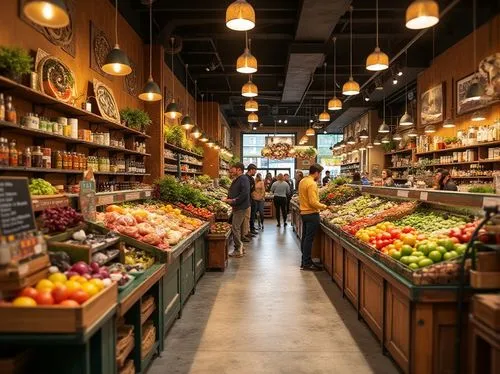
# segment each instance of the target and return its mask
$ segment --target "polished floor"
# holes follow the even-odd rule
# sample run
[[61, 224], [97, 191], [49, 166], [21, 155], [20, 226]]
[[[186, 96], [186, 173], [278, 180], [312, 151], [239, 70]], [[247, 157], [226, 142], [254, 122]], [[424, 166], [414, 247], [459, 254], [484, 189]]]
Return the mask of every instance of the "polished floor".
[[382, 354], [380, 346], [365, 325], [357, 319], [357, 315], [325, 272], [316, 273], [299, 270], [300, 252], [297, 239], [290, 226], [278, 229], [273, 222], [267, 221], [264, 232], [247, 245], [247, 255], [240, 259], [230, 259], [229, 269], [224, 272], [210, 272], [205, 274], [184, 309], [182, 318], [177, 321], [167, 336], [164, 353], [154, 361], [149, 374], [194, 373], [275, 374], [279, 373], [336, 374], [398, 373], [392, 362]]

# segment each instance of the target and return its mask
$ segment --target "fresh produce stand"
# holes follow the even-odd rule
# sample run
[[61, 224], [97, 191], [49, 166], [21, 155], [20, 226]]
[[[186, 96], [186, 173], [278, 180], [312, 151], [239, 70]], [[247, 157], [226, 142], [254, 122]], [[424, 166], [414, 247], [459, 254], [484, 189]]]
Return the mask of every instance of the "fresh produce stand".
[[[323, 216], [320, 235], [315, 239], [315, 249], [319, 247], [320, 257], [326, 271], [342, 291], [343, 296], [349, 300], [356, 310], [359, 319], [364, 320], [377, 338], [384, 353], [388, 353], [404, 373], [432, 373], [455, 372], [455, 341], [457, 321], [458, 264], [453, 258], [427, 268], [423, 267], [413, 270], [400, 263], [398, 251], [393, 258], [370, 242], [364, 242], [363, 225], [356, 235], [345, 230], [353, 226], [347, 222], [349, 214], [341, 209], [356, 205], [343, 203], [338, 206], [332, 205], [333, 216]], [[373, 202], [377, 196], [388, 202], [384, 207], [387, 214], [395, 209], [403, 209], [404, 204], [412, 202], [423, 204], [415, 213], [413, 209], [394, 222], [412, 222], [408, 217], [415, 216], [414, 222], [418, 226], [418, 220], [432, 220], [419, 211], [428, 209], [428, 217], [439, 216], [441, 212], [449, 212], [450, 216], [457, 213], [481, 215], [481, 208], [487, 204], [499, 204], [500, 196], [421, 190], [413, 190], [392, 188], [356, 186], [366, 195], [358, 200], [369, 199]], [[291, 208], [294, 231], [301, 237], [301, 222], [298, 204], [294, 201]], [[466, 351], [467, 329], [462, 328], [462, 350]], [[461, 359], [462, 372], [466, 372], [467, 354], [462, 354]], [[473, 290], [466, 287], [465, 297], [466, 309]], [[420, 225], [437, 225], [440, 221], [436, 218], [437, 223], [425, 222]], [[365, 208], [363, 217], [372, 215]], [[456, 233], [466, 236], [462, 239], [469, 239], [464, 231]], [[467, 325], [467, 317], [460, 322]], [[341, 216], [335, 219], [337, 210]], [[461, 244], [456, 244], [454, 248], [460, 248]], [[341, 222], [332, 225], [330, 221]], [[373, 211], [377, 209], [368, 207]]]

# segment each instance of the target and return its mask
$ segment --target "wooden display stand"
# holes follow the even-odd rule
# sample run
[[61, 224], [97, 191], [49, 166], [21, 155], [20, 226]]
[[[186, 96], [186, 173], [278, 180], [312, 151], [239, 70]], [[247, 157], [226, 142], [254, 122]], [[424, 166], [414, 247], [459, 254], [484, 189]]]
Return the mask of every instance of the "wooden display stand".
[[274, 203], [272, 198], [267, 198], [265, 199], [264, 208], [264, 218], [274, 218], [275, 214], [275, 212]]
[[210, 234], [207, 236], [208, 242], [208, 254], [207, 269], [215, 269], [223, 271], [226, 269], [228, 261], [228, 254], [230, 242], [231, 235], [231, 229], [224, 235], [216, 235]]

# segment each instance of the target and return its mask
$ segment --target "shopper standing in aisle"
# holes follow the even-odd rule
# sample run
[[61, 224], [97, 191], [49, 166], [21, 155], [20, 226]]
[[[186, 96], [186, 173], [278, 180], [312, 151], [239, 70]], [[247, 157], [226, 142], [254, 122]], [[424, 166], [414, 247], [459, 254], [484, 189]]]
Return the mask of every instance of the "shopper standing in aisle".
[[309, 169], [309, 175], [302, 179], [298, 188], [299, 192], [300, 211], [302, 222], [302, 228], [301, 249], [302, 253], [301, 270], [309, 270], [314, 271], [323, 270], [320, 266], [316, 265], [312, 260], [312, 253], [313, 241], [320, 224], [320, 218], [319, 211], [327, 207], [319, 201], [318, 190], [318, 183], [323, 167], [318, 164], [312, 164]]
[[294, 184], [292, 179], [291, 179], [289, 174], [284, 174], [285, 183], [286, 182], [287, 182], [290, 188], [289, 193], [287, 197], [287, 206], [286, 204], [287, 212], [287, 217], [288, 215], [290, 206], [290, 202], [293, 194], [294, 192]]
[[262, 174], [258, 173], [255, 180], [255, 189], [252, 194], [252, 198], [255, 203], [255, 209], [256, 213], [255, 215], [259, 214], [258, 221], [258, 225], [259, 229], [264, 230], [264, 213], [265, 193], [265, 189], [264, 182], [262, 179]]
[[283, 219], [284, 225], [286, 228], [287, 224], [286, 220], [287, 218], [287, 209], [286, 207], [290, 191], [290, 187], [288, 183], [284, 180], [284, 176], [280, 173], [277, 178], [277, 181], [273, 183], [271, 187], [271, 191], [274, 195], [274, 203], [276, 212], [277, 227], [281, 227], [280, 216], [280, 212]]
[[244, 220], [246, 212], [250, 205], [250, 184], [248, 178], [243, 174], [244, 170], [244, 165], [241, 163], [235, 163], [230, 170], [231, 176], [233, 180], [228, 192], [228, 197], [222, 200], [231, 205], [233, 210], [232, 225], [232, 229], [234, 244], [234, 250], [229, 255], [233, 257], [242, 257], [244, 252], [244, 247], [242, 241], [242, 232]]
[[266, 191], [270, 191], [270, 188], [273, 182], [273, 178], [271, 173], [269, 172], [268, 172], [264, 181]]
[[257, 168], [255, 164], [248, 164], [246, 176], [248, 178], [250, 186], [250, 190], [249, 197], [250, 205], [246, 212], [244, 224], [244, 231], [243, 235], [244, 237], [243, 241], [250, 241], [251, 238], [259, 233], [255, 229], [255, 223], [254, 225], [255, 215], [255, 209], [251, 195], [255, 188], [255, 183], [254, 176], [256, 173]]

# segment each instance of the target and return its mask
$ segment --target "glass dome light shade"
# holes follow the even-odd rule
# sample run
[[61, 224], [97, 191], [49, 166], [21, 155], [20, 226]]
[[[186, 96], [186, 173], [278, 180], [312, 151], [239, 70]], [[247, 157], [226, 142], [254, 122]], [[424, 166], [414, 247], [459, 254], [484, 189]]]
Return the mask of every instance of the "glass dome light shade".
[[367, 130], [364, 129], [360, 131], [359, 136], [360, 139], [364, 140], [368, 139], [369, 135], [367, 131]]
[[175, 103], [175, 99], [172, 99], [171, 103], [168, 104], [165, 114], [169, 119], [174, 120], [181, 117], [182, 115], [183, 114], [179, 111], [176, 101]]
[[411, 126], [414, 124], [413, 119], [410, 114], [409, 115], [406, 111], [403, 116], [401, 118], [399, 124], [401, 126]]
[[250, 113], [248, 117], [248, 122], [251, 123], [256, 123], [260, 120], [259, 119], [258, 115], [254, 113]]
[[188, 115], [187, 115], [183, 117], [181, 123], [181, 127], [188, 131], [192, 129], [194, 126], [194, 124], [190, 116]]
[[315, 132], [313, 128], [308, 128], [306, 131], [306, 136], [310, 137], [315, 136]]
[[253, 99], [249, 99], [251, 100], [246, 101], [245, 106], [245, 111], [250, 112], [257, 112], [259, 108], [258, 106], [258, 102]]
[[383, 133], [388, 133], [390, 132], [390, 128], [385, 122], [384, 120], [383, 123], [379, 126], [378, 131], [378, 133], [385, 134]]
[[242, 86], [242, 96], [247, 97], [257, 97], [258, 95], [258, 87], [251, 81], [249, 81]]

